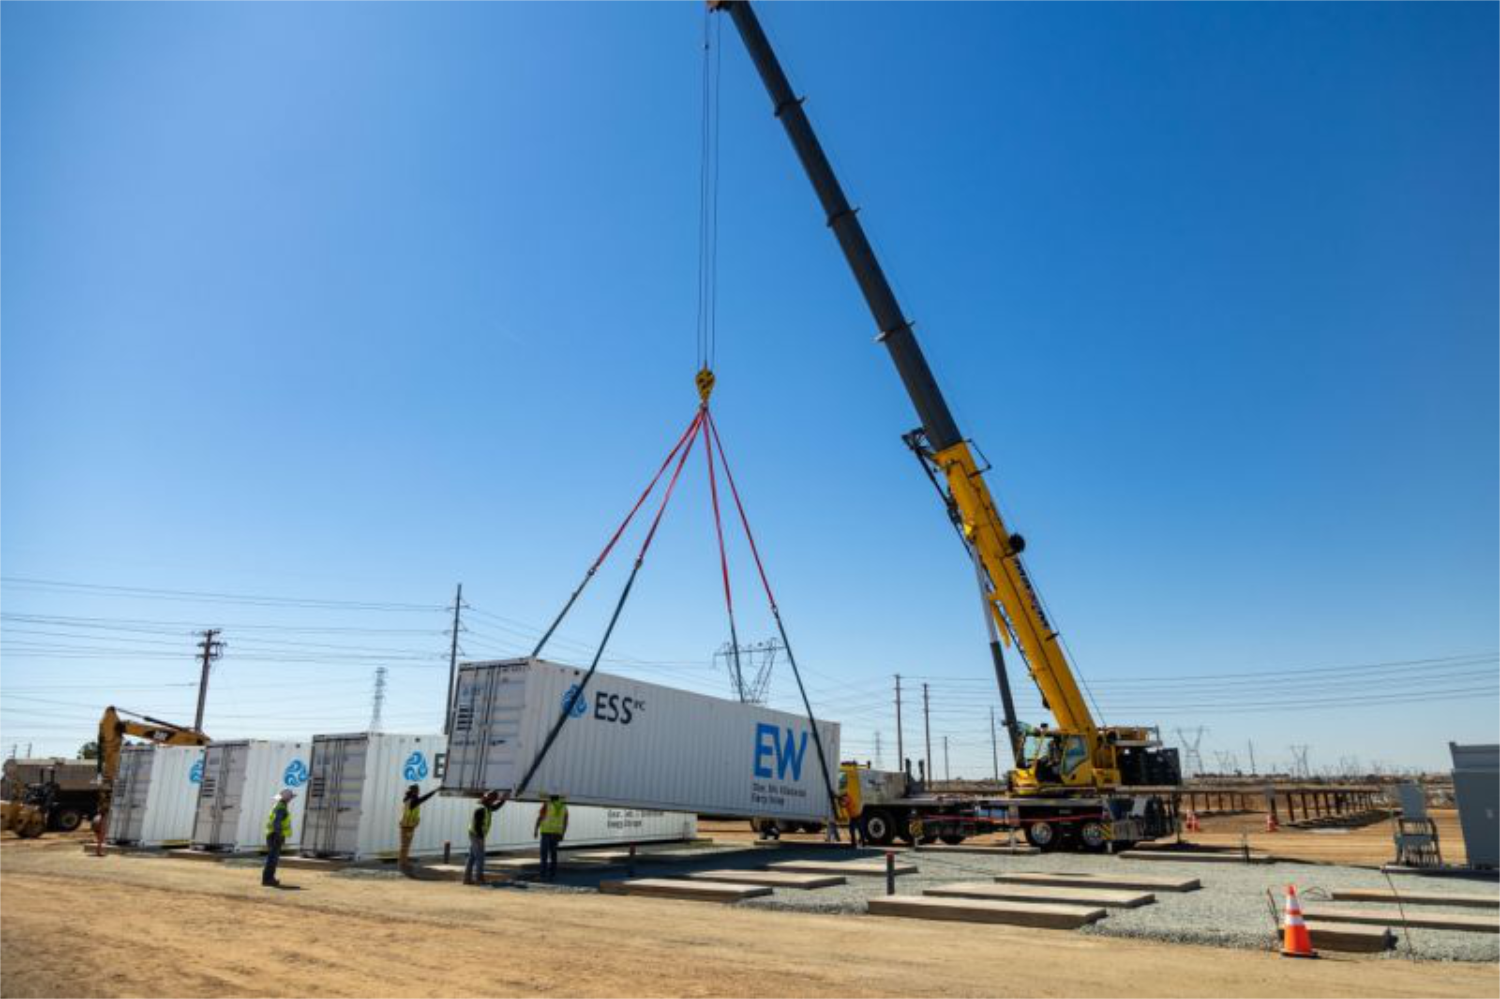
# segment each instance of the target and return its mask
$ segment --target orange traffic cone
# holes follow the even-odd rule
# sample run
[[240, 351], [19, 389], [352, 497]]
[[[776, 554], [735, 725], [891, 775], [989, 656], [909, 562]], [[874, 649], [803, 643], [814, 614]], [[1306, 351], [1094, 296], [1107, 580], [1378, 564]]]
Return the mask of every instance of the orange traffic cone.
[[1267, 813], [1266, 820], [1266, 832], [1271, 833], [1277, 832], [1279, 828], [1279, 824], [1277, 818], [1274, 813]]
[[1193, 810], [1189, 810], [1186, 815], [1185, 824], [1185, 832], [1195, 833], [1200, 831], [1200, 825], [1197, 813]]
[[1284, 944], [1281, 952], [1282, 956], [1309, 958], [1314, 958], [1318, 956], [1312, 947], [1309, 930], [1304, 921], [1294, 885], [1288, 885], [1287, 889], [1284, 922]]

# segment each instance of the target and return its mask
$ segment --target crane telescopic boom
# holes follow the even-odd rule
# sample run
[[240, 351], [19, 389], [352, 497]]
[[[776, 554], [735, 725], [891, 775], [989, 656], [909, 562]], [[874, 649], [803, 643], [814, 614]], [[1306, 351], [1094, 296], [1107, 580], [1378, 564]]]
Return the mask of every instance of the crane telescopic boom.
[[[1016, 642], [1047, 707], [1056, 719], [1058, 757], [1040, 774], [1032, 761], [1019, 761], [1014, 780], [1022, 791], [1050, 783], [1081, 787], [1108, 786], [1120, 782], [1115, 746], [1148, 742], [1146, 729], [1101, 729], [1090, 712], [1063, 649], [1019, 556], [1025, 541], [1010, 533], [999, 513], [972, 448], [962, 436], [891, 287], [801, 105], [748, 0], [709, 0], [710, 9], [729, 14], [770, 96], [775, 114], [785, 129], [876, 322], [879, 340], [887, 348], [921, 421], [921, 429], [907, 438], [934, 476], [952, 518], [980, 566], [986, 605], [1003, 640]], [[1019, 725], [1008, 717], [1014, 744], [1019, 742]], [[1004, 686], [1003, 667], [996, 645], [996, 666]]]

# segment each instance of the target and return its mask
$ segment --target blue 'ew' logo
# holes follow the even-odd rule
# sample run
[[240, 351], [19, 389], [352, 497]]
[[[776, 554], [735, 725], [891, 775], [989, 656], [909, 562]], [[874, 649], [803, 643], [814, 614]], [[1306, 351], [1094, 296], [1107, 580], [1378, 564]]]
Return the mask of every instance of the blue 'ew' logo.
[[295, 788], [300, 786], [306, 782], [309, 776], [308, 767], [299, 759], [295, 759], [284, 769], [283, 782], [286, 786]]
[[189, 773], [189, 781], [196, 784], [201, 784], [203, 777], [203, 772], [204, 764], [201, 758], [191, 765]]
[[423, 754], [419, 751], [414, 751], [405, 762], [403, 772], [405, 779], [414, 782], [419, 781], [426, 778], [429, 772], [427, 763]]
[[774, 775], [767, 762], [773, 754], [776, 762], [775, 778], [785, 780], [789, 769], [792, 781], [800, 781], [801, 769], [807, 746], [808, 733], [803, 730], [799, 744], [792, 729], [786, 729], [784, 743], [779, 739], [783, 730], [776, 726], [760, 722], [756, 726], [755, 745], [754, 774], [757, 778], [770, 779]]

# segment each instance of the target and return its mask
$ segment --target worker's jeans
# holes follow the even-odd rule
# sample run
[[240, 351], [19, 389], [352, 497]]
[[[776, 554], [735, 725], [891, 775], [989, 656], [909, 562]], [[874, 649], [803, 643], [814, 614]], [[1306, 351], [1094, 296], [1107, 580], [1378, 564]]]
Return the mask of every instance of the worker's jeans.
[[560, 834], [550, 833], [543, 833], [540, 837], [540, 875], [543, 880], [554, 880], [557, 874], [559, 845], [562, 838]]
[[267, 852], [262, 877], [262, 884], [267, 886], [275, 884], [277, 868], [284, 841], [283, 837], [279, 835], [267, 836], [266, 844]]
[[469, 850], [464, 873], [464, 882], [483, 882], [485, 870], [486, 844], [486, 838], [470, 833], [469, 838]]
[[410, 866], [410, 851], [414, 836], [416, 827], [401, 826], [399, 846], [398, 867], [404, 869]]

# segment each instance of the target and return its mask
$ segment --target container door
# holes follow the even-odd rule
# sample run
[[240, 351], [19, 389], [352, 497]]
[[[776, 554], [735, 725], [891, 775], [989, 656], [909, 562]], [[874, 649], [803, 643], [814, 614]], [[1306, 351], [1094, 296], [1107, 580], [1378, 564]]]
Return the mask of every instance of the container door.
[[220, 772], [219, 807], [214, 833], [216, 843], [238, 845], [238, 824], [245, 806], [244, 797], [247, 767], [250, 750], [249, 745], [225, 746]]
[[335, 797], [330, 793], [336, 789], [336, 782], [333, 778], [340, 740], [315, 740], [310, 755], [308, 781], [303, 823], [302, 851], [311, 854], [325, 854], [332, 850], [336, 823]]
[[227, 747], [211, 747], [205, 750], [202, 762], [201, 778], [194, 820], [194, 842], [212, 847], [219, 844], [219, 826], [217, 819], [220, 792], [222, 785], [220, 778], [221, 766]]
[[337, 757], [336, 784], [331, 794], [335, 810], [332, 852], [341, 855], [355, 855], [359, 848], [359, 829], [362, 812], [362, 801], [371, 742], [368, 738], [341, 740]]
[[142, 834], [154, 760], [154, 750], [147, 749], [134, 752], [122, 752], [112, 809], [114, 814], [109, 822], [115, 839], [127, 843], [139, 841]]
[[443, 786], [468, 791], [512, 788], [522, 775], [517, 763], [529, 670], [523, 666], [518, 668], [479, 668], [461, 672], [452, 731], [449, 742]]

